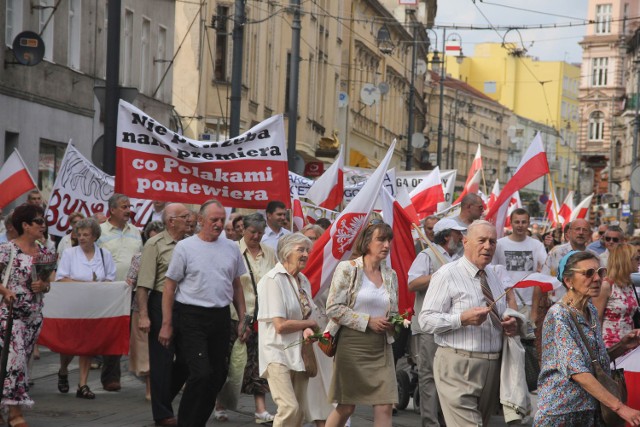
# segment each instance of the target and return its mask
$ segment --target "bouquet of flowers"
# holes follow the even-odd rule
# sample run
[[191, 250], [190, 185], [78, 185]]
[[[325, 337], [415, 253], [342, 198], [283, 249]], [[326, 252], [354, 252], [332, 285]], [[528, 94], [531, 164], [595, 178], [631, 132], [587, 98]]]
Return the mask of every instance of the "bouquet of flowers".
[[323, 344], [328, 344], [331, 337], [329, 331], [323, 333], [321, 332], [317, 332], [311, 335], [305, 339], [295, 342], [285, 347], [285, 350], [292, 347], [306, 343], [311, 343], [317, 341]]
[[32, 281], [43, 280], [48, 279], [51, 273], [56, 269], [57, 265], [57, 253], [39, 253], [33, 260], [31, 273], [32, 277]]
[[396, 335], [400, 333], [403, 327], [405, 328], [409, 328], [411, 324], [411, 317], [415, 314], [413, 308], [409, 308], [402, 314], [397, 314], [389, 317], [388, 321], [394, 325]]

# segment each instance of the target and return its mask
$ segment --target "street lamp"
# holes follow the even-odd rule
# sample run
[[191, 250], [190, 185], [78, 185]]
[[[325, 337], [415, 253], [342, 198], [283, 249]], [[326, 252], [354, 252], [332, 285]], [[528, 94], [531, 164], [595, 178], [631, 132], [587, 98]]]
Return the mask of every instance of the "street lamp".
[[[440, 59], [437, 47], [437, 33], [431, 29], [427, 31], [433, 33], [435, 39], [433, 55], [431, 62], [433, 71], [440, 74], [439, 83], [439, 109], [437, 135], [437, 165], [440, 166], [442, 158], [443, 117], [444, 99], [444, 81], [446, 77], [446, 60], [445, 56], [446, 50], [446, 41], [456, 40], [460, 41], [461, 46], [461, 38], [459, 34], [455, 33], [450, 34], [448, 38], [446, 35], [446, 28], [443, 28], [442, 49], [442, 59]], [[455, 60], [460, 64], [464, 58], [460, 47], [459, 54]]]

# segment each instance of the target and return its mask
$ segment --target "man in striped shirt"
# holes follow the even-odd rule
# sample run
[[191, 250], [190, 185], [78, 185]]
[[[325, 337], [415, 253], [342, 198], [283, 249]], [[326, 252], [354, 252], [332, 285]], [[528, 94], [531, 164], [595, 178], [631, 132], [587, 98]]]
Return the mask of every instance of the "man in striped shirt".
[[420, 326], [425, 332], [435, 334], [435, 341], [438, 346], [434, 362], [435, 381], [446, 424], [460, 427], [486, 425], [498, 402], [500, 374], [500, 359], [504, 334], [510, 336], [515, 335], [517, 326], [515, 318], [502, 319], [506, 306], [504, 298], [496, 299], [504, 293], [502, 283], [490, 264], [496, 248], [497, 237], [495, 227], [488, 222], [478, 220], [471, 224], [463, 240], [464, 256], [458, 260], [445, 265], [433, 274], [419, 317]]

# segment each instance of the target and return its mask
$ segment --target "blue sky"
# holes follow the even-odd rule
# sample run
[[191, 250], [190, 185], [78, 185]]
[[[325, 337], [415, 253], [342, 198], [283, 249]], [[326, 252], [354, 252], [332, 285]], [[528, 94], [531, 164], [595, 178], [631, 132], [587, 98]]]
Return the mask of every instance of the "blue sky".
[[[587, 17], [587, 0], [539, 0], [535, 1], [513, 0], [476, 0], [474, 5], [473, 0], [439, 0], [435, 25], [450, 25], [457, 24], [463, 26], [475, 25], [488, 26], [487, 19], [495, 26], [507, 26], [579, 23]], [[581, 63], [581, 49], [578, 43], [586, 32], [586, 25], [567, 28], [520, 30], [520, 34], [513, 30], [508, 32], [506, 40], [524, 45], [530, 55], [543, 60], [562, 60], [573, 63]], [[462, 36], [464, 55], [472, 55], [475, 44], [482, 42], [501, 42], [506, 30], [499, 29], [498, 32], [491, 30], [447, 30], [447, 32], [455, 31]], [[532, 11], [517, 10], [509, 7], [528, 9]], [[547, 14], [563, 15], [565, 16], [551, 16]], [[438, 38], [442, 32], [438, 29]], [[443, 41], [438, 40], [439, 45]]]

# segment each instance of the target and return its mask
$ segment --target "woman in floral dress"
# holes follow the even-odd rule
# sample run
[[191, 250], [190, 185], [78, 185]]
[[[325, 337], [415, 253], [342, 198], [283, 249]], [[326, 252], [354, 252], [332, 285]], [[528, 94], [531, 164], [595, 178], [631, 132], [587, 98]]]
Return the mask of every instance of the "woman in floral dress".
[[[640, 426], [640, 412], [627, 406], [600, 384], [593, 374], [588, 345], [596, 356], [604, 371], [609, 371], [610, 360], [640, 345], [640, 336], [635, 331], [623, 336], [619, 343], [608, 349], [604, 345], [601, 326], [597, 316], [597, 310], [590, 300], [599, 296], [602, 279], [606, 276], [606, 269], [601, 267], [597, 256], [589, 252], [571, 251], [560, 260], [557, 277], [567, 289], [567, 293], [562, 297], [561, 301], [551, 307], [544, 321], [543, 332], [543, 347], [541, 372], [538, 381], [538, 410], [535, 416], [534, 427], [550, 426], [579, 427], [604, 426], [599, 407], [601, 403], [614, 411], [630, 425]], [[586, 345], [581, 337], [578, 327], [586, 337]], [[572, 313], [576, 316], [578, 322], [573, 322]]]
[[6, 335], [9, 316], [9, 304], [13, 305], [13, 326], [11, 332], [9, 353], [7, 367], [7, 375], [4, 379], [1, 404], [8, 409], [9, 425], [15, 427], [28, 427], [22, 415], [22, 406], [30, 406], [34, 403], [29, 394], [27, 363], [32, 353], [42, 325], [43, 294], [49, 291], [51, 272], [36, 280], [32, 279], [32, 268], [36, 268], [33, 261], [46, 259], [55, 261], [56, 255], [37, 242], [44, 239], [46, 225], [42, 208], [24, 204], [14, 210], [12, 222], [19, 235], [15, 240], [0, 245], [0, 277], [5, 280], [5, 274], [9, 273], [6, 287], [0, 285], [0, 294], [4, 298], [0, 311], [0, 347]]

